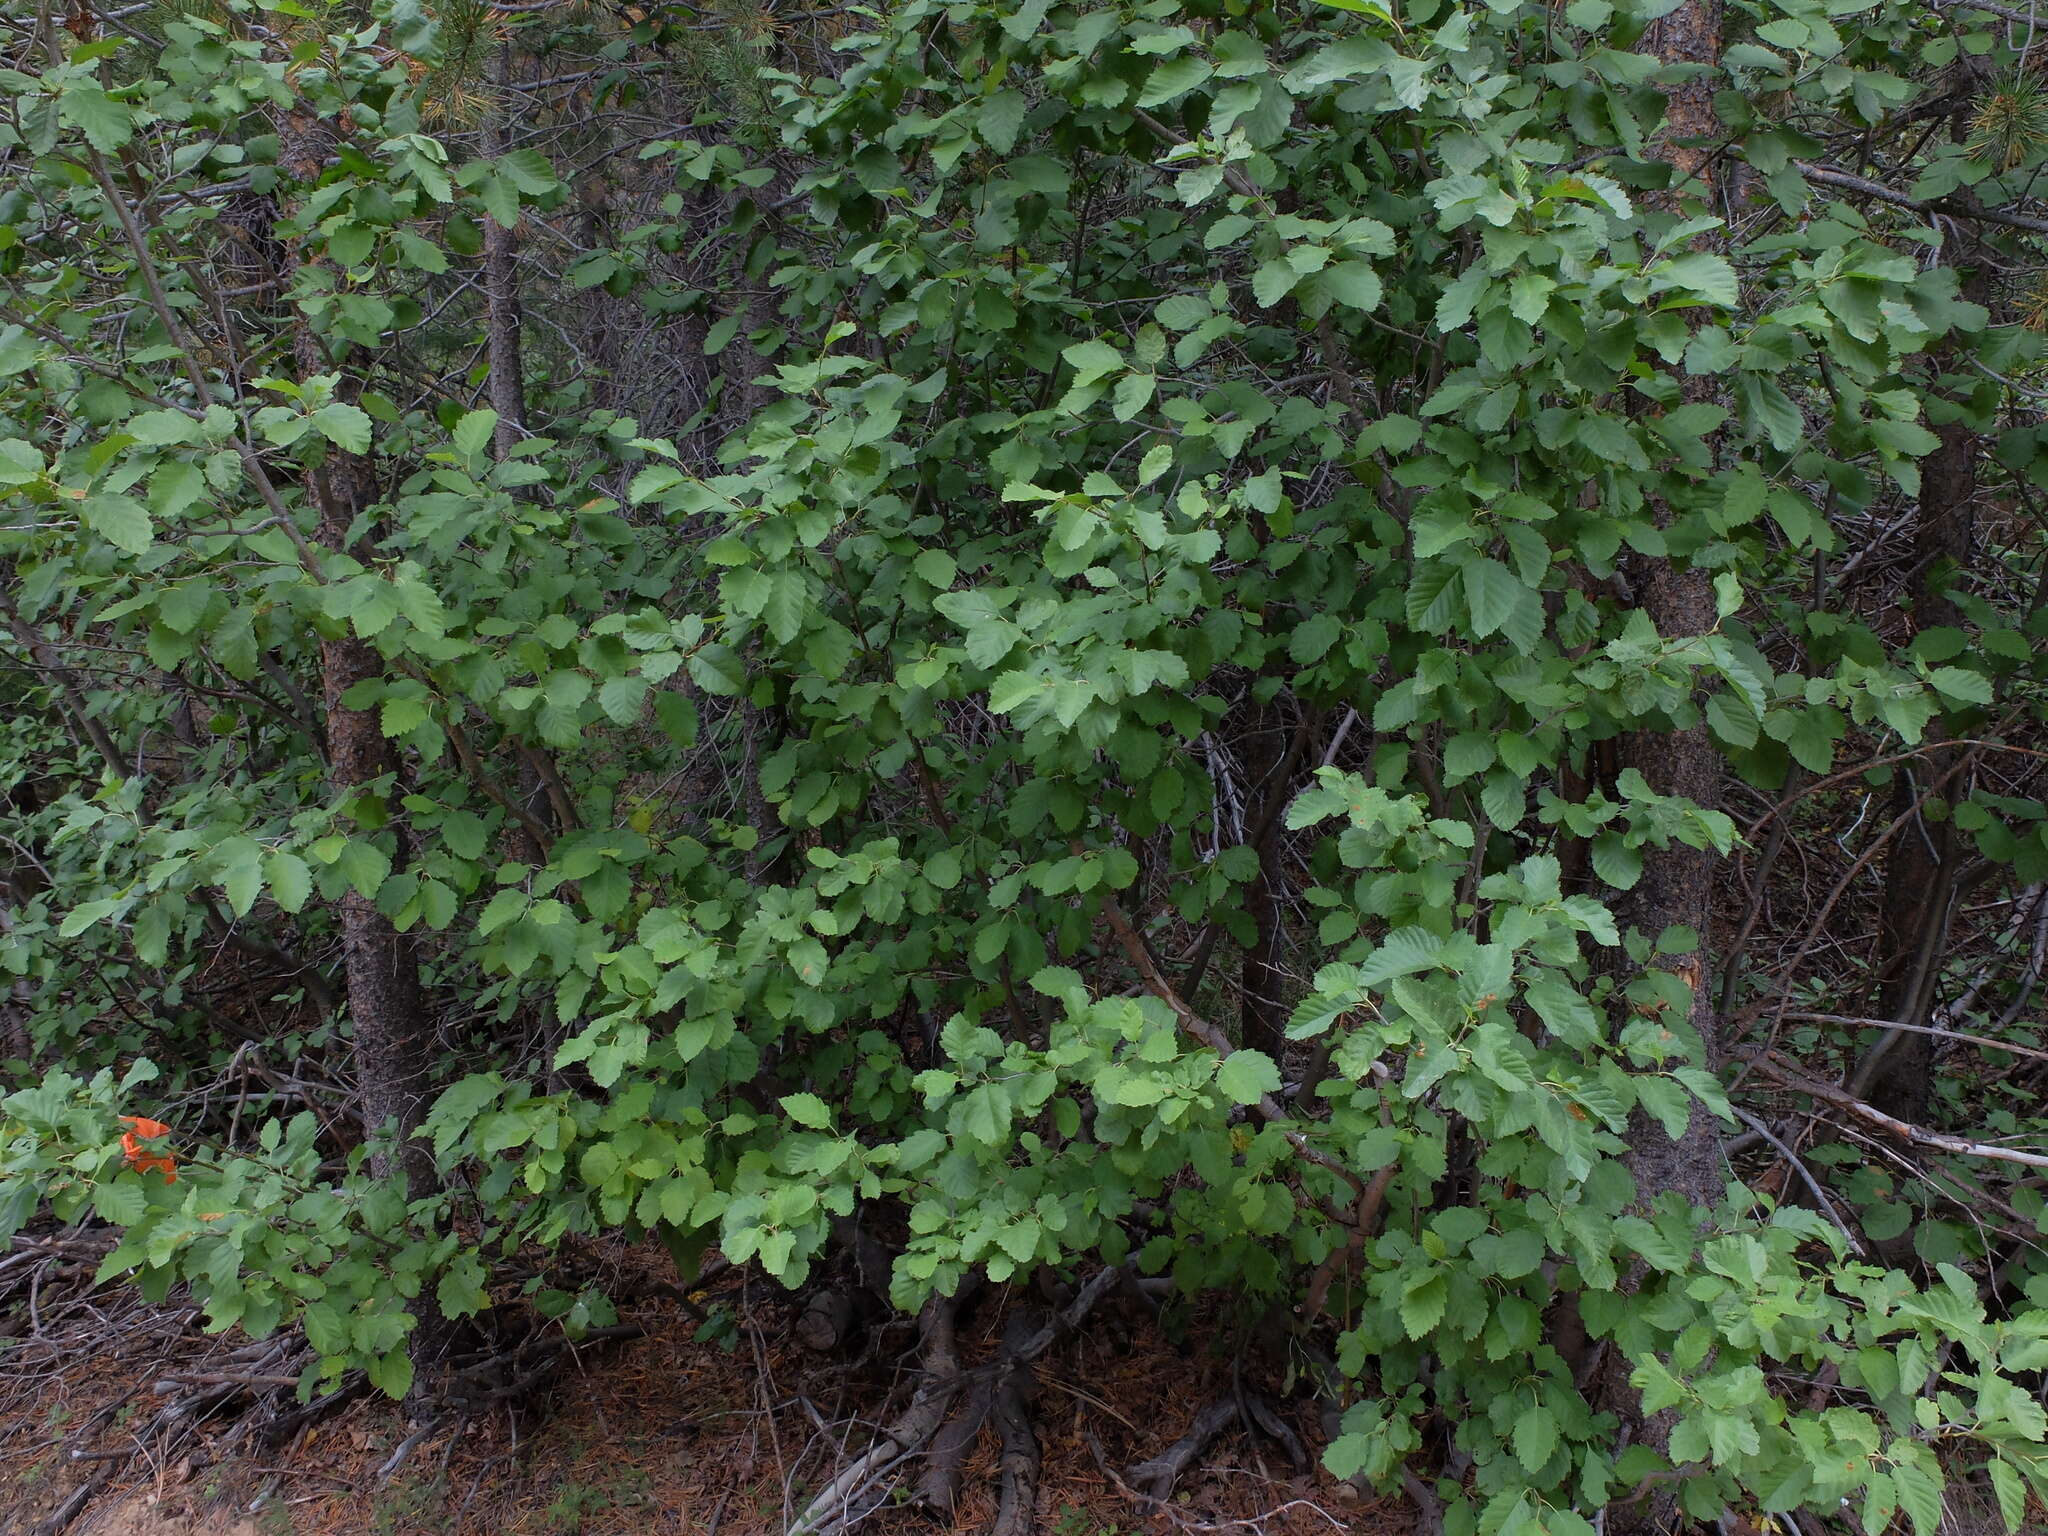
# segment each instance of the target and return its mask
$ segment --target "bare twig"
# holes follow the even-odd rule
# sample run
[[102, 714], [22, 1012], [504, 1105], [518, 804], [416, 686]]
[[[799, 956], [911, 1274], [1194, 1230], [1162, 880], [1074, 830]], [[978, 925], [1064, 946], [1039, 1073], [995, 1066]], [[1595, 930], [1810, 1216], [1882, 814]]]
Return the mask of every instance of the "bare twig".
[[1905, 1142], [1953, 1154], [2014, 1163], [2029, 1167], [2048, 1168], [2048, 1155], [2036, 1153], [1941, 1134], [1904, 1122], [1854, 1097], [1842, 1089], [1818, 1081], [1793, 1068], [1775, 1054], [1745, 1054], [1740, 1058], [1785, 1086], [1843, 1110]]

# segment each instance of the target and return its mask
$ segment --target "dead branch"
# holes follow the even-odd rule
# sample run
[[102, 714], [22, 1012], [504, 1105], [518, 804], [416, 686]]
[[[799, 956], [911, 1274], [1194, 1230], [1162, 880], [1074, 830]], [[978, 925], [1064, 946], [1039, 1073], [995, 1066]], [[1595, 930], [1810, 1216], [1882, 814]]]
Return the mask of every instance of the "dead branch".
[[1794, 1069], [1773, 1053], [1743, 1054], [1740, 1058], [1785, 1086], [1820, 1101], [1831, 1104], [1905, 1142], [1949, 1153], [2048, 1169], [2048, 1156], [1941, 1134], [1901, 1121], [1837, 1088], [1818, 1081]]

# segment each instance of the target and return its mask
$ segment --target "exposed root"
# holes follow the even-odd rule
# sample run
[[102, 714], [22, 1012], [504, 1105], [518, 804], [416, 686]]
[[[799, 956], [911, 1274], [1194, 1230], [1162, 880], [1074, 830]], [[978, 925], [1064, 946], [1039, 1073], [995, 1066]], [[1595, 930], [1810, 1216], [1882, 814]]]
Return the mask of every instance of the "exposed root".
[[1441, 1536], [1444, 1531], [1444, 1510], [1442, 1502], [1434, 1491], [1414, 1473], [1404, 1470], [1402, 1474], [1404, 1489], [1416, 1507], [1418, 1519], [1418, 1536]]
[[1237, 1380], [1230, 1395], [1209, 1404], [1197, 1416], [1188, 1433], [1156, 1457], [1128, 1468], [1122, 1480], [1142, 1500], [1154, 1506], [1165, 1503], [1179, 1479], [1198, 1461], [1212, 1442], [1235, 1425], [1242, 1425], [1248, 1433], [1262, 1433], [1276, 1442], [1297, 1469], [1306, 1465], [1309, 1457], [1298, 1435], [1275, 1410], [1269, 1398]]
[[907, 1411], [870, 1445], [868, 1450], [825, 1486], [789, 1527], [789, 1536], [821, 1536], [840, 1528], [869, 1484], [903, 1457], [923, 1446], [937, 1432], [958, 1389], [960, 1375], [954, 1325], [960, 1298], [933, 1296], [921, 1311], [923, 1383]]
[[[967, 1377], [959, 1368], [953, 1324], [962, 1298], [931, 1298], [920, 1317], [924, 1334], [923, 1383], [908, 1410], [812, 1500], [789, 1528], [788, 1536], [829, 1536], [869, 1511], [888, 1495], [881, 1482], [899, 1463], [925, 1449], [947, 1422], [948, 1412]], [[1064, 1307], [1026, 1335], [1020, 1330], [1007, 1337], [1001, 1357], [990, 1367], [980, 1368], [972, 1375], [992, 1383], [990, 1403], [1000, 1416], [1002, 1392], [1055, 1344], [1083, 1324], [1103, 1298], [1124, 1284], [1126, 1272], [1120, 1265], [1095, 1274]], [[1031, 1440], [1032, 1486], [1036, 1487], [1036, 1439]], [[1025, 1435], [1029, 1435], [1028, 1414], [1022, 1420]]]
[[1254, 1426], [1279, 1445], [1293, 1467], [1298, 1470], [1308, 1465], [1309, 1456], [1295, 1430], [1275, 1410], [1272, 1400], [1264, 1394], [1244, 1387], [1240, 1381], [1235, 1394], [1241, 1410], [1249, 1425]]
[[1006, 1351], [1006, 1360], [1026, 1364], [1034, 1362], [1063, 1337], [1080, 1327], [1105, 1295], [1122, 1284], [1126, 1272], [1121, 1265], [1099, 1273], [1086, 1284], [1067, 1307], [1053, 1316], [1013, 1351]]
[[964, 1461], [991, 1409], [991, 1384], [985, 1380], [976, 1382], [961, 1405], [936, 1433], [930, 1449], [927, 1467], [919, 1483], [915, 1501], [924, 1509], [949, 1519], [955, 1514], [961, 1485]]
[[1219, 1399], [1202, 1409], [1188, 1432], [1158, 1456], [1128, 1468], [1122, 1480], [1136, 1493], [1154, 1503], [1163, 1503], [1180, 1477], [1199, 1459], [1210, 1443], [1240, 1418], [1238, 1407], [1233, 1399]]
[[1017, 1356], [1016, 1347], [1025, 1341], [1021, 1320], [1014, 1319], [1006, 1330], [1003, 1366], [993, 1392], [994, 1413], [1001, 1439], [999, 1508], [989, 1536], [1030, 1536], [1034, 1529], [1040, 1466], [1040, 1448], [1032, 1426], [1029, 1403], [1035, 1383], [1031, 1364]]

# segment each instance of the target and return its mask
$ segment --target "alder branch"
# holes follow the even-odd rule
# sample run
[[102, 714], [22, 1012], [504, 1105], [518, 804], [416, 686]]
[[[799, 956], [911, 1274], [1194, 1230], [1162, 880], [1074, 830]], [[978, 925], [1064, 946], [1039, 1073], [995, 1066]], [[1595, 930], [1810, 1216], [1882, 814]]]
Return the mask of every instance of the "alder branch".
[[[1114, 897], [1104, 895], [1103, 910], [1119, 942], [1149, 990], [1169, 1007], [1187, 1032], [1216, 1051], [1220, 1062], [1235, 1052], [1224, 1032], [1192, 1009], [1159, 970], [1150, 953]], [[1341, 1161], [1313, 1146], [1300, 1132], [1285, 1127], [1290, 1118], [1271, 1094], [1261, 1094], [1254, 1107], [1266, 1122], [1283, 1126], [1283, 1135], [1303, 1159], [1331, 1171], [1348, 1183], [1363, 1201], [1369, 1191], [1365, 1180]], [[1086, 852], [1078, 842], [1071, 845], [1077, 854]]]
[[[1989, 0], [1959, 0], [1954, 9], [1983, 12], [2025, 25], [2031, 26], [2048, 19], [2048, 13], [2018, 10]], [[1937, 0], [1933, 7], [1938, 11], [1945, 8]]]
[[1738, 1106], [1731, 1106], [1732, 1112], [1761, 1139], [1778, 1153], [1807, 1186], [1822, 1209], [1844, 1235], [1853, 1249], [1860, 1257], [1867, 1253], [1864, 1243], [1841, 1215], [1823, 1187], [1801, 1158], [1774, 1133], [1762, 1119], [1749, 1113]]
[[1942, 1134], [1905, 1122], [1856, 1098], [1843, 1089], [1817, 1081], [1789, 1066], [1772, 1053], [1758, 1053], [1741, 1058], [1779, 1083], [1816, 1100], [1833, 1105], [1907, 1143], [1964, 1156], [2014, 1163], [2029, 1167], [2048, 1168], [2048, 1156]]
[[1789, 1021], [1818, 1023], [1857, 1028], [1901, 1031], [1978, 1044], [2014, 1055], [2048, 1062], [2048, 1052], [1992, 1037], [1949, 1029], [1939, 1026], [1906, 1024], [1886, 1019], [1807, 1012], [1787, 1012], [1781, 1016]]
[[1929, 199], [1919, 199], [1858, 175], [1795, 160], [1794, 166], [1809, 182], [1856, 193], [1878, 201], [1928, 215], [1943, 215], [2048, 235], [2048, 219], [1983, 206], [1971, 199], [1950, 195]]

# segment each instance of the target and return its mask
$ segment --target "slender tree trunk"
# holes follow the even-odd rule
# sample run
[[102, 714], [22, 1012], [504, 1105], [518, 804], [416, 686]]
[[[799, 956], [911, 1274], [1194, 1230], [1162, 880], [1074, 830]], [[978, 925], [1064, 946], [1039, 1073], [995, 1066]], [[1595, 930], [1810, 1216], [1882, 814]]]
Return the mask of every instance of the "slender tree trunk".
[[[433, 1087], [434, 1038], [413, 938], [398, 931], [370, 897], [349, 889], [337, 903], [362, 1118], [371, 1136], [390, 1125], [396, 1137], [396, 1154], [381, 1155], [375, 1169], [381, 1176], [402, 1175], [412, 1200], [430, 1198], [441, 1187], [428, 1146], [414, 1135], [424, 1118]], [[381, 782], [395, 786], [402, 765], [374, 710], [349, 708], [342, 700], [357, 683], [386, 676], [384, 660], [371, 645], [347, 630], [319, 644], [328, 777], [336, 798], [348, 799]], [[368, 462], [359, 457], [331, 449], [323, 462], [305, 473], [303, 490], [317, 514], [316, 545], [333, 555], [347, 553], [368, 564], [374, 552], [349, 534], [375, 492]], [[429, 1395], [450, 1347], [452, 1331], [429, 1293], [412, 1303], [415, 1326], [408, 1345], [415, 1367], [415, 1399]], [[279, 165], [306, 187], [317, 181], [330, 138], [325, 123], [295, 110], [281, 124]], [[302, 379], [328, 370], [319, 340], [302, 316], [293, 316], [293, 355]], [[401, 837], [393, 869], [402, 868], [407, 853]], [[306, 259], [295, 243], [288, 248], [295, 267]]]
[[[500, 462], [527, 436], [523, 352], [523, 312], [517, 266], [517, 232], [487, 217], [482, 228], [488, 399], [497, 417], [493, 435], [493, 452]], [[485, 72], [493, 97], [479, 127], [480, 146], [484, 159], [497, 160], [512, 148], [508, 126], [512, 98], [508, 88], [514, 67], [512, 43], [508, 40], [492, 53]], [[539, 825], [552, 833], [563, 829], [548, 796], [546, 779], [531, 753], [521, 752], [516, 771], [521, 808]], [[537, 866], [546, 861], [545, 849], [537, 838], [523, 831], [516, 838], [525, 859]]]
[[[497, 413], [494, 448], [502, 458], [526, 435], [522, 346], [523, 315], [520, 302], [516, 263], [516, 232], [486, 218], [483, 230], [484, 281], [486, 304], [488, 387], [491, 406]], [[487, 80], [496, 97], [485, 113], [480, 130], [482, 157], [494, 161], [507, 152], [506, 115], [509, 111], [508, 85], [512, 68], [510, 41], [494, 51], [487, 69]]]
[[[1702, 64], [1709, 69], [1665, 88], [1666, 122], [1657, 153], [1673, 169], [1672, 204], [1696, 196], [1711, 203], [1714, 190], [1710, 152], [1719, 124], [1712, 98], [1720, 48], [1721, 0], [1688, 0], [1654, 25], [1649, 42], [1665, 64]], [[1713, 1066], [1718, 1044], [1706, 953], [1716, 855], [1676, 843], [1645, 850], [1641, 880], [1617, 905], [1617, 918], [1654, 939], [1668, 927], [1681, 924], [1700, 936], [1697, 951], [1665, 963], [1689, 982], [1691, 997], [1688, 1019]], [[1645, 1203], [1670, 1190], [1702, 1205], [1717, 1200], [1721, 1188], [1718, 1134], [1705, 1107], [1695, 1102], [1687, 1130], [1675, 1141], [1640, 1113], [1631, 1128], [1628, 1162]], [[1717, 808], [1721, 798], [1721, 759], [1703, 721], [1683, 730], [1638, 732], [1623, 741], [1620, 757], [1658, 793], [1683, 797], [1704, 808]], [[1710, 634], [1718, 622], [1715, 596], [1706, 570], [1658, 560], [1637, 597], [1660, 635], [1669, 638]], [[1712, 399], [1717, 387], [1711, 376], [1686, 376], [1681, 381], [1686, 402]], [[1659, 523], [1669, 523], [1670, 510], [1658, 507]]]
[[[1683, 80], [1663, 86], [1667, 115], [1656, 153], [1673, 169], [1671, 188], [1662, 196], [1672, 211], [1696, 198], [1713, 205], [1712, 147], [1720, 126], [1712, 98], [1720, 50], [1721, 0], [1687, 0], [1655, 24], [1646, 44], [1664, 63], [1708, 66]], [[1700, 945], [1690, 954], [1652, 959], [1679, 975], [1691, 989], [1687, 1018], [1711, 1068], [1718, 1048], [1707, 951], [1715, 855], [1674, 842], [1665, 848], [1645, 848], [1641, 878], [1615, 906], [1618, 922], [1653, 939], [1676, 924], [1697, 933]], [[1719, 1135], [1705, 1106], [1693, 1100], [1686, 1128], [1676, 1140], [1639, 1108], [1630, 1120], [1626, 1161], [1644, 1206], [1669, 1191], [1698, 1206], [1713, 1205], [1722, 1193]], [[1637, 770], [1654, 791], [1715, 809], [1721, 800], [1721, 759], [1703, 721], [1683, 730], [1639, 730], [1620, 743], [1620, 763]], [[1642, 585], [1636, 599], [1661, 636], [1673, 638], [1709, 633], [1719, 618], [1708, 572], [1659, 559]], [[1672, 1413], [1645, 1415], [1625, 1361], [1612, 1351], [1601, 1394], [1620, 1417], [1625, 1441], [1666, 1449], [1676, 1420]], [[1608, 1510], [1608, 1536], [1649, 1536], [1679, 1527], [1675, 1497], [1662, 1490]], [[1687, 376], [1679, 380], [1686, 403], [1713, 398], [1717, 388], [1712, 378]], [[1655, 510], [1660, 526], [1671, 523], [1671, 508], [1660, 504]]]
[[[1891, 841], [1886, 856], [1884, 897], [1879, 920], [1879, 1017], [1910, 1025], [1926, 1025], [1930, 1016], [1955, 901], [1958, 869], [1963, 856], [1951, 819], [1930, 820], [1918, 814]], [[1975, 545], [1974, 508], [1980, 438], [1968, 423], [1956, 420], [1937, 427], [1939, 446], [1923, 461], [1914, 535], [1911, 611], [1915, 632], [1961, 624], [1960, 611], [1947, 594], [1957, 572], [1969, 565]], [[1898, 1030], [1879, 1041], [1851, 1079], [1851, 1089], [1896, 1118], [1917, 1122], [1925, 1118], [1933, 1093], [1934, 1037]], [[1894, 815], [1909, 811], [1926, 785], [1942, 781], [1954, 763], [1954, 749], [1932, 751], [1896, 780]], [[1962, 285], [1965, 297], [1982, 304], [1988, 288], [1981, 262]], [[1942, 361], [1955, 362], [1952, 351], [1944, 349]]]
[[1276, 703], [1262, 706], [1253, 697], [1247, 700], [1249, 725], [1243, 736], [1242, 762], [1246, 771], [1246, 835], [1253, 839], [1260, 869], [1245, 887], [1243, 901], [1256, 929], [1253, 941], [1245, 952], [1240, 975], [1240, 1044], [1265, 1053], [1277, 1062], [1283, 1060], [1285, 1013], [1281, 991], [1282, 975], [1277, 963], [1279, 932], [1277, 851], [1270, 836], [1264, 835], [1264, 807], [1287, 789], [1279, 780], [1287, 760], [1285, 731]]

